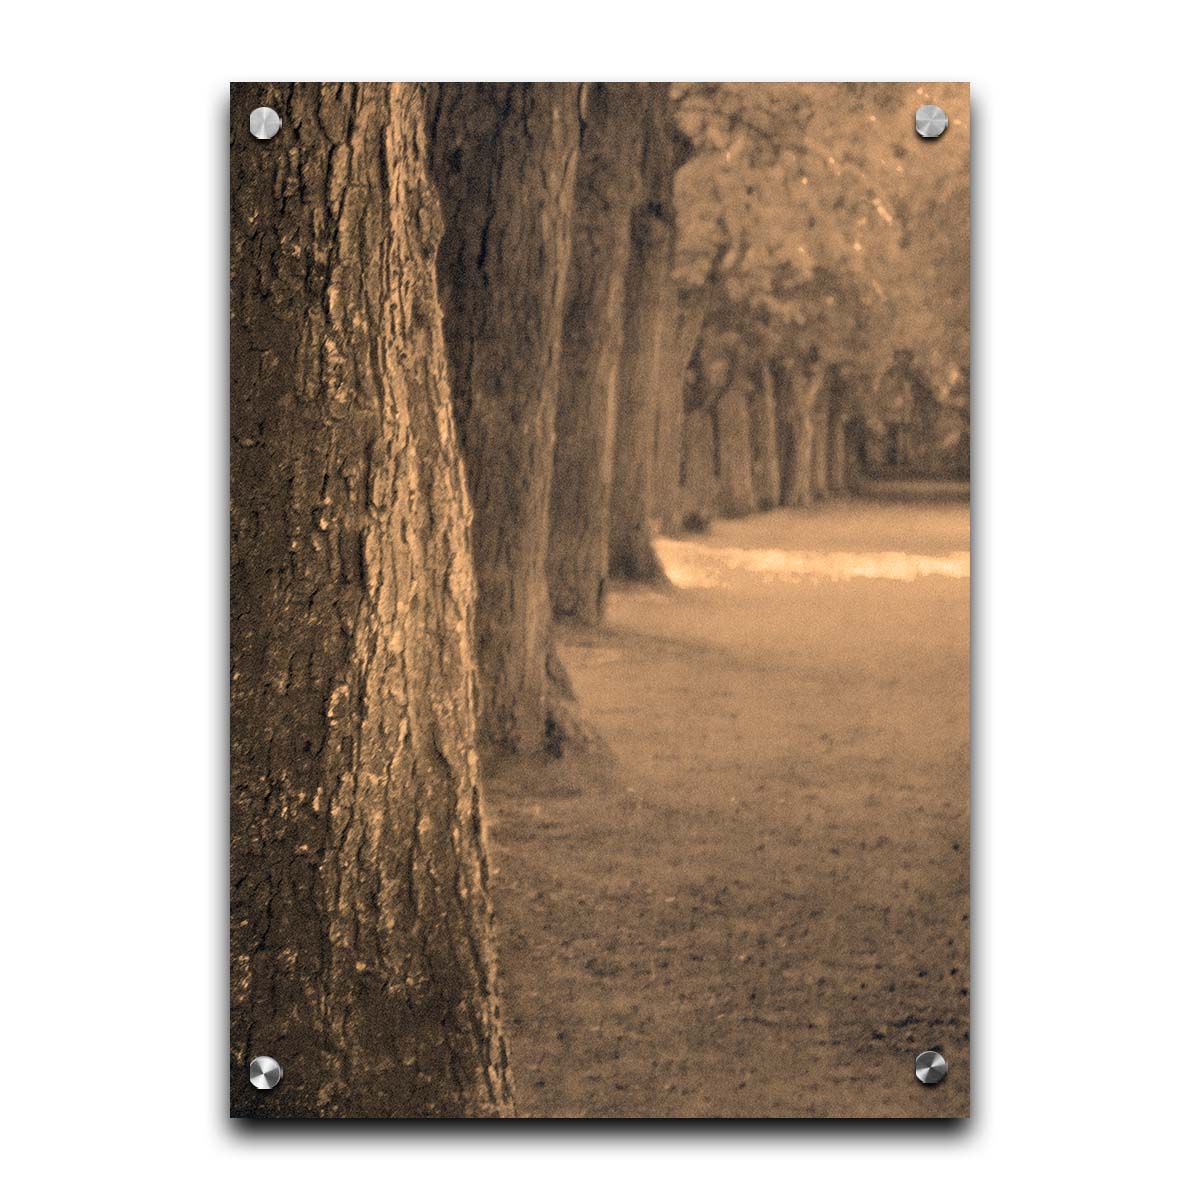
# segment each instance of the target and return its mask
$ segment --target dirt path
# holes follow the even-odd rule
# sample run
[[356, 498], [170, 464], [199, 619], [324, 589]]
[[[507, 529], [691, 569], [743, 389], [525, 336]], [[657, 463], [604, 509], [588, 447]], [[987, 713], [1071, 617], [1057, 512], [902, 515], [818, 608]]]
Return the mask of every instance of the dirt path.
[[[606, 630], [560, 632], [564, 655], [586, 715], [611, 746], [614, 763], [573, 760], [493, 772], [489, 793], [500, 949], [518, 1101], [526, 1116], [959, 1116], [967, 1112], [968, 518], [966, 504], [935, 498], [835, 503], [813, 513], [777, 512], [717, 526], [709, 535], [659, 546], [676, 589], [619, 591]], [[942, 1048], [953, 1068], [943, 1085], [925, 1089], [912, 1078], [914, 1052]]]

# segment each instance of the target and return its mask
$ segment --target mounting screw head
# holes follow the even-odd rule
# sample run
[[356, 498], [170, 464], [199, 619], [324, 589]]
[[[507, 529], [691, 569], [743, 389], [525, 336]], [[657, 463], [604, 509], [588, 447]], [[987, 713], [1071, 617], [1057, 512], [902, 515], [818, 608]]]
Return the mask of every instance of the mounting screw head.
[[252, 111], [249, 118], [249, 125], [252, 135], [259, 140], [268, 140], [274, 137], [281, 128], [282, 122], [278, 113], [270, 107], [259, 107]]
[[281, 1065], [274, 1058], [267, 1056], [257, 1056], [250, 1062], [249, 1075], [251, 1084], [256, 1088], [262, 1090], [271, 1090], [281, 1081], [283, 1073]]
[[924, 138], [937, 138], [944, 132], [948, 125], [948, 118], [943, 109], [936, 105], [928, 104], [917, 109], [915, 116], [915, 125], [917, 133]]
[[939, 1053], [935, 1051], [926, 1051], [916, 1055], [915, 1066], [915, 1075], [922, 1084], [933, 1085], [941, 1081], [947, 1074], [948, 1066], [945, 1058]]

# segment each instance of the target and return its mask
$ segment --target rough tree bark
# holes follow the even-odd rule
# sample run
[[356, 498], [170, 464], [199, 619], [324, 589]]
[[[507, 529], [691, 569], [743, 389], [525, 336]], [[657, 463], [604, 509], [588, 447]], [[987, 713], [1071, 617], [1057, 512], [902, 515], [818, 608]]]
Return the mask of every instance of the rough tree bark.
[[761, 511], [777, 507], [780, 499], [779, 457], [777, 439], [776, 403], [772, 372], [764, 363], [750, 392], [748, 408], [751, 448], [753, 498], [755, 507]]
[[[472, 635], [474, 587], [467, 541], [468, 501], [453, 428], [434, 271], [440, 226], [437, 201], [426, 177], [422, 93], [413, 85], [238, 85], [232, 89], [231, 214], [231, 1107], [234, 1115], [373, 1117], [505, 1115], [512, 1110], [496, 990], [476, 757]], [[271, 1054], [285, 1066], [284, 1085], [262, 1093], [249, 1086], [246, 1063], [256, 1054]], [[251, 140], [246, 113], [264, 102], [283, 114], [283, 128], [268, 145]]]
[[580, 137], [580, 85], [555, 84], [443, 84], [431, 89], [429, 116], [434, 178], [439, 189], [446, 228], [437, 259], [455, 416], [473, 505], [472, 547], [479, 589], [476, 632], [480, 685], [480, 736], [489, 746], [522, 753], [556, 745], [562, 734], [550, 675], [553, 657], [547, 559], [555, 411], [559, 386], [560, 344], [571, 239], [571, 219]]
[[609, 573], [620, 578], [651, 582], [663, 581], [665, 576], [652, 545], [656, 474], [656, 437], [666, 309], [672, 283], [670, 271], [674, 222], [673, 181], [676, 162], [676, 141], [670, 106], [670, 84], [647, 84], [647, 109], [639, 142], [642, 189], [632, 215], [630, 267], [626, 283], [624, 349], [619, 370]]
[[572, 247], [562, 339], [561, 385], [558, 399], [548, 558], [548, 573], [554, 613], [595, 625], [602, 619], [608, 568], [617, 375], [623, 345], [625, 276], [629, 265], [631, 212], [640, 186], [638, 133], [645, 119], [646, 87], [641, 84], [597, 84], [588, 86], [579, 170], [576, 185]]
[[716, 410], [716, 439], [720, 514], [727, 518], [736, 518], [748, 515], [754, 510], [754, 496], [748, 398], [748, 390], [740, 379], [736, 380], [719, 395]]

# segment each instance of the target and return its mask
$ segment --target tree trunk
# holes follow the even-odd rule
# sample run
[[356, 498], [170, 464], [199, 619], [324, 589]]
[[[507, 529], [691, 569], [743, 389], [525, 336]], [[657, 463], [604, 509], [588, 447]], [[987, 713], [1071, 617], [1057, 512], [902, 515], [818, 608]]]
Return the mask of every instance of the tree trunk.
[[645, 84], [601, 84], [589, 86], [576, 192], [572, 248], [562, 340], [561, 386], [558, 401], [548, 560], [548, 572], [554, 613], [596, 625], [602, 618], [608, 565], [617, 376], [624, 336], [624, 288], [629, 261], [631, 212], [640, 184], [637, 134], [645, 118]]
[[[454, 434], [434, 270], [441, 221], [426, 173], [422, 91], [414, 85], [254, 85], [231, 89], [231, 1108], [234, 1115], [289, 1117], [444, 1117], [508, 1115], [511, 1102], [498, 1008], [476, 760], [472, 633], [474, 585], [467, 541], [468, 501]], [[266, 147], [248, 134], [247, 112], [265, 102], [282, 114], [283, 128]], [[278, 1058], [286, 1077], [275, 1091], [255, 1091], [247, 1065], [259, 1053]]]
[[829, 493], [830, 439], [830, 416], [828, 390], [823, 380], [815, 392], [813, 408], [813, 453], [812, 490], [814, 500], [824, 499]]
[[846, 451], [845, 484], [848, 493], [857, 494], [862, 490], [867, 440], [867, 429], [861, 416], [857, 414], [846, 418]]
[[660, 532], [667, 534], [678, 532], [682, 526], [685, 508], [683, 485], [685, 446], [684, 437], [685, 415], [684, 394], [687, 369], [693, 357], [702, 327], [706, 308], [702, 300], [687, 301], [673, 286], [669, 291], [664, 328], [665, 343], [662, 357], [656, 447], [657, 465], [655, 511]]
[[549, 669], [552, 656], [547, 561], [555, 412], [559, 387], [560, 343], [570, 250], [570, 229], [580, 136], [580, 86], [556, 84], [445, 84], [434, 87], [429, 112], [434, 178], [440, 192], [446, 229], [437, 260], [455, 416], [473, 505], [472, 547], [479, 588], [476, 640], [480, 679], [479, 720], [482, 740], [499, 749], [526, 752], [554, 743], [557, 733]]
[[652, 545], [656, 467], [656, 440], [666, 305], [669, 296], [674, 209], [672, 195], [675, 164], [669, 84], [647, 84], [647, 112], [640, 141], [642, 190], [632, 215], [630, 268], [627, 276], [624, 350], [619, 371], [610, 554], [610, 571], [614, 577], [651, 582], [666, 579]]
[[846, 428], [847, 418], [841, 412], [833, 412], [830, 421], [830, 478], [829, 483], [831, 494], [843, 494], [847, 488], [847, 451]]
[[812, 506], [815, 498], [814, 476], [816, 445], [816, 423], [814, 406], [810, 403], [800, 409], [797, 419], [796, 473], [790, 498], [784, 502], [800, 507]]
[[813, 398], [812, 385], [794, 367], [784, 366], [778, 373], [776, 392], [778, 407], [778, 424], [780, 447], [780, 504], [786, 507], [802, 507], [812, 504], [813, 426], [812, 402]]
[[776, 405], [777, 444], [779, 459], [780, 489], [779, 501], [781, 506], [794, 506], [799, 434], [798, 421], [799, 404], [796, 373], [789, 364], [778, 364], [774, 370]]
[[697, 409], [686, 412], [684, 423], [684, 448], [683, 527], [705, 528], [716, 513], [718, 484], [715, 469], [714, 430], [711, 413], [706, 409]]
[[681, 480], [683, 437], [683, 394], [685, 362], [680, 366], [677, 362], [682, 351], [679, 342], [680, 299], [677, 288], [672, 284], [666, 290], [662, 323], [662, 341], [659, 363], [659, 378], [656, 390], [655, 473], [653, 492], [653, 508], [656, 527], [662, 533], [677, 532], [681, 520]]
[[776, 423], [776, 402], [771, 371], [764, 365], [759, 374], [757, 384], [751, 388], [749, 400], [749, 417], [752, 458], [752, 474], [754, 506], [762, 512], [778, 506], [780, 496], [779, 460]]
[[720, 515], [729, 518], [744, 517], [754, 510], [754, 498], [749, 413], [746, 391], [735, 383], [721, 394], [717, 403], [717, 419], [716, 428]]

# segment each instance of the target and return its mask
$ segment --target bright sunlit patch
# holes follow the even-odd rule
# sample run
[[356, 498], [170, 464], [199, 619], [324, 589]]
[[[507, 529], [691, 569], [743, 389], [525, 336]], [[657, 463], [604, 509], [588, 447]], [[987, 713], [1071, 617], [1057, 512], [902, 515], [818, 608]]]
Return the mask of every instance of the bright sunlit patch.
[[969, 553], [964, 551], [942, 556], [919, 555], [896, 551], [866, 552], [789, 551], [774, 549], [749, 549], [707, 546], [692, 542], [658, 539], [655, 544], [667, 575], [673, 584], [684, 589], [731, 587], [748, 576], [761, 582], [788, 583], [804, 580], [846, 581], [860, 579], [890, 580], [908, 582], [931, 577], [966, 579], [970, 577]]

